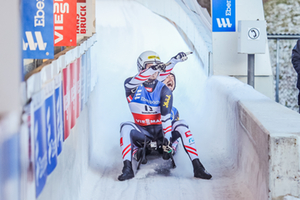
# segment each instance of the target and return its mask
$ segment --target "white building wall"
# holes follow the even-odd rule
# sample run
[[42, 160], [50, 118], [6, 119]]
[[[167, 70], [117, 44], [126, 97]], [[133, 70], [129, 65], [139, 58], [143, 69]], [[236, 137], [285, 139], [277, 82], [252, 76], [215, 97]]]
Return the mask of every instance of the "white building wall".
[[[213, 54], [212, 58], [213, 68], [213, 74], [218, 75], [228, 75], [233, 76], [237, 78], [243, 82], [247, 83], [247, 54], [238, 54], [238, 20], [265, 20], [264, 15], [263, 4], [261, 0], [255, 0], [251, 1], [243, 0], [236, 0], [236, 32], [212, 32], [212, 38]], [[274, 99], [274, 95], [273, 78], [271, 67], [268, 44], [266, 38], [266, 47], [265, 54], [255, 54], [255, 89], [269, 97], [269, 98]]]

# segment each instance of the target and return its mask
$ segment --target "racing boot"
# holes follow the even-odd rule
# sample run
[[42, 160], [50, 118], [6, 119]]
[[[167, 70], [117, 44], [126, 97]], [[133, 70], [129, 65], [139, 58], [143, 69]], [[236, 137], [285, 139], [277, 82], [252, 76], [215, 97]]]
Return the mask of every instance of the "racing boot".
[[207, 179], [211, 179], [212, 175], [207, 172], [202, 164], [198, 158], [197, 158], [192, 161], [194, 172], [194, 177], [198, 178]]
[[124, 164], [122, 171], [123, 175], [122, 173], [118, 178], [119, 181], [122, 181], [130, 179], [134, 177], [134, 173], [132, 168], [132, 164], [131, 161], [127, 160], [126, 160], [123, 162]]

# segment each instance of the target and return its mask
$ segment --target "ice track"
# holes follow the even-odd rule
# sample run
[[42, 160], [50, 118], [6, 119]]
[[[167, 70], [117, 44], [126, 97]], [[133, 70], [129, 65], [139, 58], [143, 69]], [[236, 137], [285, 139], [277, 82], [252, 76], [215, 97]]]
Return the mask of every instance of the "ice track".
[[96, 16], [98, 42], [96, 43], [98, 51], [99, 79], [91, 98], [90, 104], [91, 110], [89, 114], [91, 126], [89, 161], [90, 170], [84, 178], [82, 192], [78, 199], [92, 200], [129, 199], [186, 199], [190, 200], [197, 199], [205, 200], [222, 199], [253, 199], [241, 176], [235, 172], [236, 165], [232, 160], [231, 156], [236, 156], [236, 152], [231, 147], [232, 128], [228, 128], [227, 124], [221, 120], [230, 116], [217, 97], [208, 96], [206, 85], [209, 80], [204, 74], [200, 63], [194, 55], [190, 55], [187, 61], [176, 66], [174, 71], [176, 75], [177, 85], [174, 95], [174, 106], [178, 108], [181, 118], [187, 121], [194, 136], [200, 159], [206, 168], [213, 176], [212, 180], [201, 180], [193, 177], [192, 164], [180, 144], [177, 154], [175, 158], [177, 167], [166, 174], [155, 171], [155, 163], [143, 165], [134, 178], [128, 181], [120, 182], [116, 180], [122, 169], [122, 161], [119, 143], [119, 126], [121, 122], [133, 120], [126, 101], [123, 83], [126, 78], [135, 75], [137, 71], [136, 60], [140, 53], [146, 50], [156, 51], [165, 63], [180, 51], [186, 52], [190, 50], [177, 31], [169, 22], [155, 14], [138, 3], [131, 1], [97, 1]]

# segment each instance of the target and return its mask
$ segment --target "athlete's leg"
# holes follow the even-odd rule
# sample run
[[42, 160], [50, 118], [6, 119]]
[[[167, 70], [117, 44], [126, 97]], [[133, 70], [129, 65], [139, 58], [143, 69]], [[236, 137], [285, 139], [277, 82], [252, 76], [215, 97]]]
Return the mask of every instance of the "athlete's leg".
[[145, 135], [149, 135], [149, 133], [141, 127], [138, 125], [131, 122], [126, 122], [121, 124], [120, 135], [120, 144], [122, 152], [122, 157], [124, 165], [123, 167], [122, 174], [117, 178], [121, 181], [129, 179], [134, 177], [134, 172], [133, 174], [131, 159], [132, 161], [132, 155], [133, 155], [137, 152], [138, 148], [142, 147], [142, 143], [144, 142]]
[[206, 179], [210, 179], [212, 176], [207, 172], [202, 164], [199, 159], [195, 143], [195, 141], [191, 132], [187, 124], [184, 120], [178, 120], [180, 121], [176, 121], [172, 126], [173, 128], [172, 137], [172, 141], [177, 140], [178, 137], [181, 137], [183, 144], [183, 146], [185, 150], [189, 156], [192, 162], [194, 171], [194, 177]]
[[122, 152], [122, 155], [123, 161], [127, 160], [131, 161], [133, 153], [132, 155], [131, 151], [134, 152], [140, 147], [141, 147], [143, 142], [144, 142], [145, 134], [146, 131], [138, 125], [131, 122], [126, 122], [121, 124], [120, 137], [120, 144]]
[[140, 129], [134, 123], [130, 122], [125, 122], [120, 125], [120, 144], [122, 152], [123, 165], [122, 173], [118, 178], [118, 180], [122, 181], [133, 178], [134, 177], [134, 173], [132, 169], [132, 165], [131, 161], [132, 157], [132, 148], [135, 148], [135, 145], [132, 145], [131, 136], [131, 132], [133, 131], [137, 131]]
[[[191, 161], [197, 158], [199, 158], [198, 155], [195, 143], [195, 141], [191, 132], [187, 124], [184, 120], [179, 120], [174, 123], [172, 127], [173, 127], [173, 131], [172, 138], [174, 140], [176, 141], [178, 137], [181, 137], [183, 145], [184, 148], [188, 155], [191, 160]], [[173, 138], [174, 136], [174, 139]]]

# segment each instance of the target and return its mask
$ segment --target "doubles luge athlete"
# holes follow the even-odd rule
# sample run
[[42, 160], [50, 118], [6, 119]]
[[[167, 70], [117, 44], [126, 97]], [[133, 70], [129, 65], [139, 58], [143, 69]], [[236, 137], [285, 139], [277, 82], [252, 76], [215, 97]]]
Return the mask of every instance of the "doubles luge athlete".
[[[120, 137], [120, 144], [122, 152], [123, 164], [122, 174], [118, 178], [118, 180], [123, 181], [134, 177], [134, 173], [132, 169], [132, 155], [137, 153], [138, 149], [141, 148], [146, 136], [155, 141], [162, 146], [163, 159], [169, 159], [173, 151], [171, 139], [172, 133], [172, 127], [171, 112], [173, 105], [173, 96], [171, 90], [162, 82], [170, 73], [176, 64], [179, 62], [185, 61], [187, 58], [186, 54], [182, 52], [171, 58], [167, 65], [161, 62], [159, 57], [154, 51], [146, 51], [141, 54], [137, 60], [138, 74], [125, 80], [124, 86], [127, 100], [135, 122], [126, 122], [121, 124]], [[200, 178], [210, 179], [211, 175], [206, 173], [204, 168], [198, 158], [199, 164], [194, 166], [194, 176]]]
[[[195, 141], [192, 134], [186, 121], [179, 118], [179, 112], [173, 105], [171, 113], [172, 127], [172, 136], [170, 140], [170, 141], [172, 145], [174, 155], [175, 154], [178, 144], [178, 139], [181, 138], [183, 145], [183, 147], [188, 155], [192, 163], [194, 171], [194, 177], [206, 179], [209, 179], [213, 176], [207, 172], [202, 164], [199, 159], [198, 153], [196, 148]], [[175, 75], [171, 72], [168, 76], [163, 82], [172, 92], [175, 90], [176, 84], [176, 79]]]

